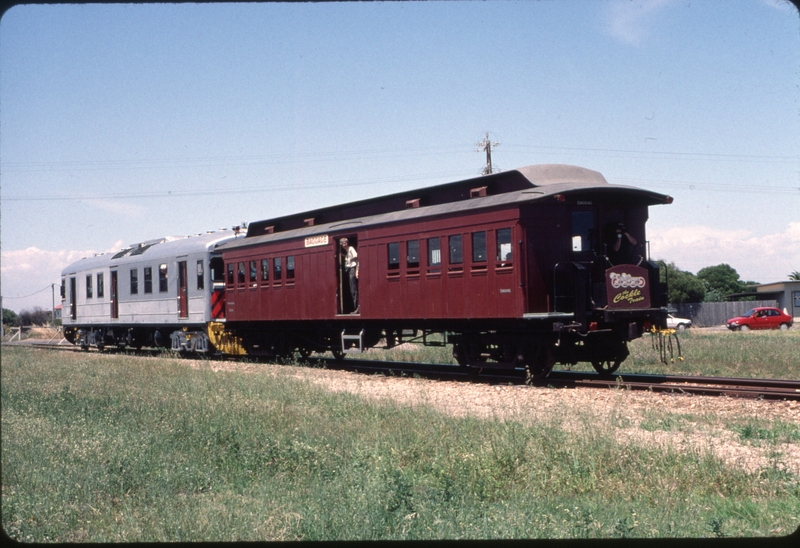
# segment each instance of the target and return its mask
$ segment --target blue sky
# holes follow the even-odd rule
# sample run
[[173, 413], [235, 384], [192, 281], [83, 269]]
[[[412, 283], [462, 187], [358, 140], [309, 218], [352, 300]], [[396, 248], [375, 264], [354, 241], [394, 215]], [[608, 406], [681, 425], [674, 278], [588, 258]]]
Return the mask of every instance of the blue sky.
[[674, 204], [652, 208], [647, 230], [652, 256], [696, 273], [702, 267], [728, 262], [746, 281], [773, 282], [800, 268], [800, 18], [794, 6], [780, 0], [611, 0], [598, 2], [554, 0], [522, 2], [316, 3], [302, 4], [63, 5], [15, 6], [0, 19], [0, 279], [4, 308], [51, 307], [50, 285], [69, 261], [159, 236], [191, 234], [337, 203], [476, 176], [486, 160], [476, 147], [487, 131], [494, 142], [493, 165], [504, 170], [539, 163], [569, 163], [601, 171], [611, 183], [636, 185], [675, 196]]

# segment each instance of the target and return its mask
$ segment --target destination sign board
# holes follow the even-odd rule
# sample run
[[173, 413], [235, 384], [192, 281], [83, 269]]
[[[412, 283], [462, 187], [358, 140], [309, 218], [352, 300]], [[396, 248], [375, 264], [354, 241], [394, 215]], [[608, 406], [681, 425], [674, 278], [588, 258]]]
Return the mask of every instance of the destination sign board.
[[314, 236], [305, 238], [305, 247], [307, 248], [327, 245], [329, 243], [329, 239], [328, 235], [320, 235], [318, 236]]

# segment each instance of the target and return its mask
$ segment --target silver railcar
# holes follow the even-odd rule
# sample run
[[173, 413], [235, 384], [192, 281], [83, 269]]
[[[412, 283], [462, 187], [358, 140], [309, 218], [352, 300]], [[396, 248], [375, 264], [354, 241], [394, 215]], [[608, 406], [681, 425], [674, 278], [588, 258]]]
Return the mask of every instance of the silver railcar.
[[79, 260], [63, 269], [61, 276], [62, 320], [65, 336], [69, 341], [86, 349], [93, 346], [101, 349], [113, 345], [120, 347], [169, 347], [175, 350], [206, 353], [213, 350], [207, 334], [208, 322], [224, 320], [222, 260], [214, 253], [217, 247], [236, 238], [238, 234], [230, 231], [218, 231], [189, 237], [167, 237], [135, 244], [115, 253], [106, 253]]

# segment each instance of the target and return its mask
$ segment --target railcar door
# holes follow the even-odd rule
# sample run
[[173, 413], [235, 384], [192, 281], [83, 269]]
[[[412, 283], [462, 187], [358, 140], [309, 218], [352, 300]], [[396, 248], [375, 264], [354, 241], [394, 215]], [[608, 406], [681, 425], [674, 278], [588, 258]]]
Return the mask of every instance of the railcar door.
[[111, 313], [111, 319], [118, 319], [119, 315], [118, 296], [118, 274], [116, 270], [112, 270], [110, 273], [111, 281], [110, 295]]
[[188, 305], [187, 282], [187, 261], [178, 261], [178, 300], [179, 318], [188, 318]]
[[[355, 313], [357, 306], [358, 281], [356, 278], [353, 284], [356, 293], [355, 300], [351, 290], [351, 273], [348, 267], [348, 252], [347, 248], [350, 247], [357, 251], [357, 235], [350, 235], [335, 240], [336, 246], [337, 278], [338, 282], [337, 289], [337, 314], [350, 314]], [[347, 240], [347, 247], [344, 246], [343, 240]]]
[[70, 277], [70, 289], [69, 296], [70, 312], [70, 316], [72, 320], [76, 320], [77, 318], [76, 288], [76, 277]]

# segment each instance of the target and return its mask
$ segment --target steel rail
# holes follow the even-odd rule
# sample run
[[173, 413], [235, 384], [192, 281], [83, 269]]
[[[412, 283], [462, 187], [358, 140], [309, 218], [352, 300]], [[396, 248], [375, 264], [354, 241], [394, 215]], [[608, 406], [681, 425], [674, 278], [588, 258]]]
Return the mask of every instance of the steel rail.
[[[528, 381], [532, 387], [575, 388], [610, 388], [693, 395], [722, 395], [733, 397], [790, 400], [800, 400], [800, 381], [772, 379], [715, 377], [700, 377], [673, 375], [639, 374], [619, 374], [601, 375], [595, 372], [554, 370], [547, 378]], [[419, 363], [361, 359], [339, 360], [323, 357], [306, 360], [311, 365], [323, 366], [328, 369], [402, 377], [417, 377], [435, 380], [454, 380], [485, 384], [526, 385], [525, 372], [521, 369], [504, 369], [486, 368], [480, 370], [455, 365]], [[16, 343], [3, 343], [3, 346], [27, 346], [44, 349], [65, 350], [81, 350], [72, 345], [28, 341]], [[116, 352], [121, 351], [110, 346], [106, 351]], [[120, 352], [133, 352], [128, 348]], [[139, 351], [149, 354], [153, 352]]]

